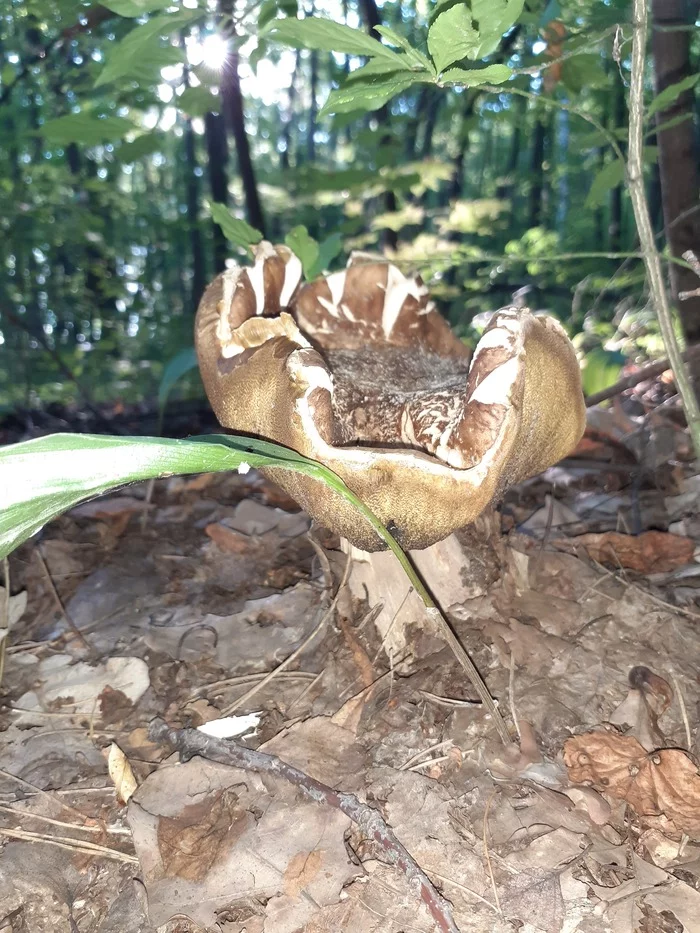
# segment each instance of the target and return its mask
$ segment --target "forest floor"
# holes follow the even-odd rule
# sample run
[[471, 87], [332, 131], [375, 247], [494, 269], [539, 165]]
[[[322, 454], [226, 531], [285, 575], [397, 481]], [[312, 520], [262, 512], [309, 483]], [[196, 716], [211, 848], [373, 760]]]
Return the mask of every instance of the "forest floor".
[[[429, 627], [412, 629], [400, 657], [376, 626], [377, 613], [349, 592], [346, 556], [329, 535], [321, 535], [279, 488], [253, 473], [176, 478], [138, 487], [83, 505], [52, 524], [11, 558], [10, 631], [3, 678], [0, 790], [0, 931], [119, 933], [222, 931], [229, 933], [398, 933], [439, 929], [669, 933], [700, 930], [700, 777], [697, 773], [700, 635], [700, 476], [692, 475], [688, 442], [672, 403], [644, 407], [641, 387], [636, 397], [590, 411], [587, 434], [573, 457], [508, 493], [498, 512], [490, 566], [475, 585], [468, 555], [447, 569], [470, 593], [442, 606], [512, 729], [515, 744], [506, 750], [457, 660]], [[200, 736], [236, 736], [240, 745], [273, 755], [304, 773], [294, 778], [265, 759], [239, 757], [245, 768], [179, 754], [147, 733], [156, 718]], [[447, 902], [444, 919], [405, 859], [397, 859], [384, 827], [353, 822], [311, 779], [372, 805]]]

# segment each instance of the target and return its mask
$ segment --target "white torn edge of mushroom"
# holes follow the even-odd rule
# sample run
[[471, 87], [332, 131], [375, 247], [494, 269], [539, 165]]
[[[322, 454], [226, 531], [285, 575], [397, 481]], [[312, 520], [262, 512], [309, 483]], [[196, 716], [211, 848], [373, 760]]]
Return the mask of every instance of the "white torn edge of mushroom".
[[[515, 416], [511, 398], [513, 389], [521, 372], [521, 365], [524, 358], [524, 332], [513, 318], [504, 318], [503, 326], [497, 324], [493, 330], [501, 330], [501, 341], [490, 339], [486, 347], [502, 347], [511, 351], [512, 356], [490, 372], [469, 397], [465, 397], [457, 408], [454, 422], [444, 430], [435, 454], [422, 450], [398, 450], [383, 447], [333, 446], [324, 441], [317, 428], [309, 399], [315, 389], [324, 389], [332, 395], [333, 390], [332, 373], [323, 363], [319, 354], [319, 363], [309, 366], [298, 351], [292, 351], [287, 361], [288, 372], [297, 385], [306, 385], [296, 404], [296, 408], [306, 434], [311, 439], [311, 447], [318, 459], [342, 461], [349, 466], [360, 467], [379, 455], [397, 464], [407, 464], [419, 458], [421, 466], [438, 477], [448, 475], [474, 487], [482, 484], [501, 448]], [[496, 376], [501, 370], [501, 379], [496, 384], [498, 391], [492, 395], [478, 398], [483, 402], [505, 406], [506, 412], [496, 438], [488, 450], [477, 464], [468, 468], [464, 468], [464, 454], [447, 446], [465, 406], [475, 395], [476, 391], [488, 383], [494, 384], [488, 376]], [[474, 366], [482, 348], [478, 345], [470, 367]], [[406, 441], [410, 440], [413, 431], [406, 425]]]

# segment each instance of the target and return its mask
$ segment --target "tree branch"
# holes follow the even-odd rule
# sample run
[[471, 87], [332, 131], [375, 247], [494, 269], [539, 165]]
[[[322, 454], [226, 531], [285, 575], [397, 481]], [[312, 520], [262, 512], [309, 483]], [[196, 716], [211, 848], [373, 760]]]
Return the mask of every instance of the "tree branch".
[[244, 747], [230, 740], [224, 741], [209, 736], [195, 729], [173, 730], [162, 719], [154, 719], [148, 732], [151, 740], [168, 744], [180, 752], [181, 759], [186, 761], [195, 756], [245, 770], [273, 775], [289, 782], [300, 789], [305, 796], [317, 803], [322, 803], [339, 810], [358, 826], [365, 836], [380, 845], [391, 864], [395, 865], [406, 877], [412, 889], [417, 890], [442, 933], [460, 933], [453, 918], [451, 905], [437, 890], [426, 874], [418, 865], [404, 846], [399, 842], [379, 811], [360, 801], [355, 795], [341, 792], [320, 782], [304, 772], [272, 755]]

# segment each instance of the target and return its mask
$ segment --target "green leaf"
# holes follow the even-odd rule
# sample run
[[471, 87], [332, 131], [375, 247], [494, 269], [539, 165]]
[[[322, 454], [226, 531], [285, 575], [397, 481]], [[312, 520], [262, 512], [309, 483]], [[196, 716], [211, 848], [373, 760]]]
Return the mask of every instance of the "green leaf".
[[213, 202], [210, 206], [210, 213], [215, 223], [219, 225], [223, 233], [232, 244], [246, 249], [262, 240], [262, 234], [243, 220], [233, 217], [228, 208], [222, 203]]
[[[143, 24], [135, 26], [124, 38], [110, 49], [105, 66], [95, 82], [95, 88], [127, 76], [135, 81], [135, 76], [143, 73], [144, 67], [152, 69], [152, 57], [159, 46], [159, 39], [169, 36], [205, 15], [205, 11], [194, 9], [162, 14]], [[177, 61], [182, 61], [182, 52], [172, 47], [171, 52], [177, 52]], [[176, 63], [171, 60], [168, 64]]]
[[623, 164], [618, 158], [606, 164], [595, 176], [584, 203], [585, 208], [592, 209], [602, 205], [607, 194], [611, 189], [623, 183], [625, 175], [625, 168]]
[[297, 4], [297, 0], [265, 0], [260, 7], [258, 18], [258, 32], [262, 31], [272, 20], [276, 18], [277, 14], [281, 12], [290, 17], [296, 18], [298, 8]]
[[77, 143], [87, 146], [95, 146], [107, 141], [114, 141], [122, 138], [130, 131], [134, 129], [133, 123], [128, 119], [116, 116], [101, 118], [95, 113], [84, 112], [68, 115], [47, 121], [43, 124], [38, 132], [42, 135], [51, 143], [58, 145]]
[[353, 55], [386, 58], [400, 62], [403, 58], [363, 31], [323, 18], [313, 16], [300, 19], [289, 18], [280, 20], [274, 20], [264, 32], [266, 37], [277, 40], [293, 47], [332, 52], [333, 51]]
[[374, 515], [331, 470], [284, 447], [247, 437], [215, 435], [184, 440], [58, 434], [0, 448], [0, 560], [53, 519], [83, 501], [128, 483], [181, 474], [228, 471], [251, 468], [280, 468], [302, 473], [323, 483], [352, 504], [395, 554], [409, 573], [410, 567], [400, 547]]
[[164, 369], [161, 379], [158, 392], [158, 401], [161, 421], [165, 409], [170, 391], [179, 379], [188, 372], [197, 367], [198, 362], [194, 346], [182, 350], [168, 362]]
[[667, 87], [653, 99], [646, 111], [646, 119], [651, 118], [654, 114], [667, 108], [684, 92], [694, 87], [700, 78], [700, 73], [688, 76], [680, 81]]
[[389, 44], [400, 48], [405, 52], [405, 56], [409, 63], [434, 74], [436, 70], [428, 57], [418, 50], [411, 46], [409, 42], [392, 29], [384, 26], [379, 25], [375, 27], [376, 31], [386, 39]]
[[428, 48], [439, 73], [450, 65], [465, 58], [477, 60], [489, 55], [498, 47], [504, 33], [513, 26], [522, 13], [525, 0], [471, 0], [471, 4], [459, 3], [449, 7], [435, 17], [428, 34]]
[[440, 84], [450, 83], [467, 87], [472, 87], [484, 84], [502, 84], [512, 76], [512, 71], [508, 66], [500, 64], [493, 64], [480, 69], [472, 69], [468, 70], [457, 68], [447, 70], [440, 77]]
[[138, 17], [144, 14], [163, 9], [171, 4], [171, 0], [103, 0], [101, 5], [121, 16], [129, 18], [133, 18]]
[[621, 370], [626, 361], [626, 357], [618, 351], [609, 351], [598, 347], [587, 352], [584, 356], [581, 368], [583, 391], [586, 396], [602, 391], [617, 382], [620, 377]]
[[285, 243], [299, 259], [301, 262], [305, 278], [309, 279], [313, 278], [313, 271], [318, 263], [319, 255], [319, 245], [316, 240], [310, 236], [306, 227], [301, 224], [292, 229], [285, 238]]
[[455, 62], [467, 57], [473, 59], [479, 44], [479, 34], [473, 24], [470, 10], [465, 3], [461, 3], [447, 9], [436, 18], [428, 33], [428, 47], [436, 68], [439, 73]]
[[176, 100], [178, 109], [192, 117], [202, 117], [209, 112], [220, 112], [222, 106], [220, 97], [214, 94], [207, 88], [202, 86], [196, 87], [188, 87]]
[[123, 143], [115, 152], [115, 158], [124, 164], [132, 163], [146, 156], [163, 149], [165, 141], [165, 137], [163, 133], [159, 131], [155, 131], [150, 133], [145, 133], [135, 139], [131, 142]]
[[582, 53], [565, 60], [562, 64], [561, 79], [567, 89], [576, 94], [587, 88], [597, 88], [606, 87], [610, 82], [610, 78], [605, 72], [600, 56], [588, 53]]
[[408, 72], [404, 70], [391, 72], [387, 74], [377, 73], [369, 68], [375, 63], [372, 62], [352, 73], [340, 88], [332, 91], [318, 116], [358, 110], [371, 111], [380, 108], [392, 98], [417, 82], [431, 81], [431, 77], [426, 73]]
[[316, 268], [312, 270], [308, 278], [314, 278], [321, 273], [327, 271], [332, 261], [341, 251], [343, 247], [343, 238], [337, 231], [319, 243], [319, 253], [318, 262]]

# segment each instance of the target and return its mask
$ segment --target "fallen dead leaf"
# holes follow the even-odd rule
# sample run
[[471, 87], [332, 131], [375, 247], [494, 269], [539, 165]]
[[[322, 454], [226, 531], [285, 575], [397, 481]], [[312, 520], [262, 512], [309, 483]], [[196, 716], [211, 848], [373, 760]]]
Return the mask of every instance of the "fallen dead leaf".
[[116, 743], [112, 743], [109, 748], [108, 757], [108, 773], [114, 785], [118, 802], [122, 805], [126, 804], [138, 786], [130, 764], [126, 756], [122, 750]]
[[564, 746], [564, 759], [571, 781], [576, 784], [585, 784], [627, 803], [650, 826], [658, 829], [667, 835], [685, 834], [694, 840], [700, 838], [700, 775], [693, 760], [682, 750], [667, 748], [648, 753], [635, 738], [611, 731], [586, 733], [569, 739]]
[[577, 548], [583, 547], [591, 558], [600, 563], [628, 569], [647, 574], [670, 571], [680, 566], [693, 562], [696, 545], [692, 539], [660, 531], [648, 531], [636, 536], [612, 532], [584, 534], [570, 539], [557, 539], [554, 543], [556, 547], [573, 553]]
[[232, 553], [239, 554], [247, 552], [251, 546], [251, 539], [247, 536], [239, 532], [229, 528], [219, 523], [210, 523], [204, 528], [205, 532], [219, 547]]

